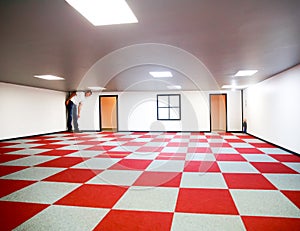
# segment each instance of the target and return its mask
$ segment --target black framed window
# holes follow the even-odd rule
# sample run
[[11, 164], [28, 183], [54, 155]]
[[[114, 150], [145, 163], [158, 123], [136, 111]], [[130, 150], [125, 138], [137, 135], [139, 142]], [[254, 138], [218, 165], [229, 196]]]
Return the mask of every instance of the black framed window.
[[157, 120], [181, 120], [181, 98], [180, 94], [161, 94], [157, 95]]

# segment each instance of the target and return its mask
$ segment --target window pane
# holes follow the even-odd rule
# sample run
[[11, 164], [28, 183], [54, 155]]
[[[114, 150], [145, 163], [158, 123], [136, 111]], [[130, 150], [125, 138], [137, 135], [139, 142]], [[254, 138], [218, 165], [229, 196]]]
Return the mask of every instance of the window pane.
[[158, 107], [168, 107], [168, 96], [158, 96]]
[[171, 108], [170, 111], [170, 119], [180, 119], [180, 112], [179, 108]]
[[170, 98], [170, 107], [179, 107], [180, 105], [180, 100], [179, 95], [171, 95], [169, 96]]
[[169, 119], [169, 109], [167, 108], [158, 108], [158, 119]]

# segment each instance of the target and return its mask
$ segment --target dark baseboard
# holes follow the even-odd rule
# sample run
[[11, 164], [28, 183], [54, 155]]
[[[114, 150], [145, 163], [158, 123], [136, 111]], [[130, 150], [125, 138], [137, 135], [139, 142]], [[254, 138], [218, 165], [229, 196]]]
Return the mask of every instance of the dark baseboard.
[[272, 145], [285, 151], [295, 155], [300, 156], [300, 154], [295, 152], [283, 147], [273, 143], [261, 138], [254, 135], [250, 133], [245, 133], [247, 134], [262, 141]]

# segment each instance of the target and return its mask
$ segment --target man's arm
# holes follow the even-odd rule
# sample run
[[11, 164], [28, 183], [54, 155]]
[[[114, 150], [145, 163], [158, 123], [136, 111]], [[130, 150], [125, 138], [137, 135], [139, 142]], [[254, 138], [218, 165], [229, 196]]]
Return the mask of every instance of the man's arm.
[[76, 96], [76, 92], [72, 92], [71, 94], [67, 99], [65, 103], [67, 104], [65, 105], [68, 105], [70, 100], [75, 96]]
[[80, 102], [78, 106], [78, 118], [80, 118], [81, 109], [82, 107], [82, 103]]

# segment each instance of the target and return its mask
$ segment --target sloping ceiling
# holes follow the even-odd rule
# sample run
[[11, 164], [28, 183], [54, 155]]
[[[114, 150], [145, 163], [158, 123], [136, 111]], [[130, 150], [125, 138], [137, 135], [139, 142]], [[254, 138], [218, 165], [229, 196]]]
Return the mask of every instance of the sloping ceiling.
[[[0, 47], [0, 81], [43, 88], [66, 91], [88, 87], [81, 82], [90, 71], [93, 65], [117, 50], [138, 44], [161, 44], [180, 49], [199, 60], [207, 70], [215, 82], [212, 88], [217, 89], [224, 84], [231, 84], [233, 74], [240, 69], [257, 69], [258, 73], [251, 77], [246, 77], [236, 81], [237, 84], [253, 84], [300, 63], [300, 0], [160, 0], [126, 0], [140, 22], [135, 24], [95, 27], [91, 24], [63, 0], [0, 0], [0, 22], [1, 26]], [[196, 75], [190, 76], [179, 71], [183, 68], [166, 66], [166, 62], [162, 60], [154, 63], [141, 63], [124, 68], [108, 78], [103, 72], [92, 76], [91, 84], [101, 85], [111, 91], [128, 89], [138, 81], [142, 82], [147, 80], [148, 71], [152, 68], [169, 68], [177, 76], [167, 84], [181, 85], [187, 90], [192, 89], [190, 82], [206, 82]], [[65, 77], [64, 81], [48, 81], [32, 78], [36, 74], [53, 74]], [[135, 85], [134, 90], [163, 90], [164, 85], [157, 84]], [[145, 59], [148, 55], [154, 57], [155, 49], [142, 54]], [[171, 55], [164, 55], [165, 61], [175, 58]], [[123, 56], [122, 62], [126, 63], [127, 58]], [[116, 65], [113, 61], [107, 65]]]

